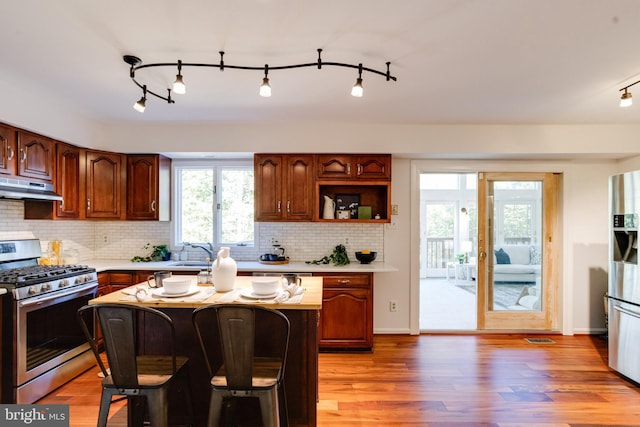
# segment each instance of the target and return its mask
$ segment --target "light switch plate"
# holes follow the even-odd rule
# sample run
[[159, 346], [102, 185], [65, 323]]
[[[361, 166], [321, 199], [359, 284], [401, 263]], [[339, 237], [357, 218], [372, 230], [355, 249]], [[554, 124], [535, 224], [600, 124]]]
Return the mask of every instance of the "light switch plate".
[[391, 215], [398, 215], [398, 205], [391, 205]]

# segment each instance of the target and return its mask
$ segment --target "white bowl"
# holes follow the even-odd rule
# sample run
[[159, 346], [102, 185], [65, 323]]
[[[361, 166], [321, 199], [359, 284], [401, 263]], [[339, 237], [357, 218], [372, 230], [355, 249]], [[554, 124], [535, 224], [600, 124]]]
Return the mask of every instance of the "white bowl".
[[164, 293], [169, 294], [179, 294], [187, 292], [191, 288], [192, 281], [190, 277], [186, 277], [172, 276], [174, 277], [163, 278], [162, 283], [164, 289]]
[[252, 280], [252, 287], [254, 295], [270, 295], [276, 292], [278, 287], [279, 279], [278, 277], [253, 277]]

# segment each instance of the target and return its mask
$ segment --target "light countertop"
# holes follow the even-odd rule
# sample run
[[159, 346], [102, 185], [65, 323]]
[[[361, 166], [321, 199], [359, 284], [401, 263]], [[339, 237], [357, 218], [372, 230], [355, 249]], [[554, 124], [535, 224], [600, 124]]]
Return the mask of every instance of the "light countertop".
[[[160, 298], [142, 302], [135, 300], [130, 297], [131, 291], [137, 287], [135, 285], [131, 287], [104, 295], [90, 301], [89, 304], [106, 303], [123, 303], [156, 308], [189, 308], [191, 309], [223, 301], [226, 293], [221, 292], [215, 293], [203, 300], [195, 302], [193, 301], [189, 302], [178, 299], [174, 300], [165, 298]], [[319, 310], [322, 306], [322, 278], [318, 277], [303, 277], [302, 287], [306, 288], [300, 303], [276, 303], [272, 301], [249, 300], [243, 302], [253, 304], [262, 305], [270, 308], [292, 310]], [[251, 276], [238, 276], [235, 281], [234, 290], [251, 287]], [[196, 281], [196, 276], [193, 276], [193, 284], [195, 287]], [[204, 285], [203, 289], [210, 286]]]
[[[369, 264], [361, 264], [357, 261], [344, 266], [335, 266], [331, 264], [326, 264], [316, 265], [303, 262], [291, 262], [287, 264], [276, 264], [278, 265], [265, 264], [255, 261], [237, 261], [238, 269], [239, 272], [270, 272], [313, 273], [320, 274], [324, 272], [331, 273], [349, 273], [368, 272], [375, 273], [394, 272], [399, 270], [395, 267], [385, 262], [373, 262]], [[126, 270], [137, 271], [144, 270], [155, 271], [169, 269], [173, 271], [192, 271], [196, 272], [205, 268], [198, 266], [174, 266], [180, 261], [150, 262], [138, 262], [134, 263], [126, 260], [115, 260], [93, 259], [80, 262], [83, 264], [95, 268], [98, 272], [110, 270]]]

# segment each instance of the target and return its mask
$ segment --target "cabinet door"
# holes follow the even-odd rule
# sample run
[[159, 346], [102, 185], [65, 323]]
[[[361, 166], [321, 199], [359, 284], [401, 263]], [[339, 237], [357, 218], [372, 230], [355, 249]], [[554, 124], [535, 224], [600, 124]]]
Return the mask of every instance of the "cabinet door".
[[82, 170], [83, 168], [83, 150], [77, 147], [61, 143], [57, 143], [56, 178], [55, 189], [64, 199], [59, 202], [55, 202], [56, 208], [56, 216], [60, 218], [80, 218], [82, 210], [81, 207], [81, 201], [85, 198], [80, 194], [83, 188], [84, 182]]
[[370, 291], [365, 289], [351, 288], [324, 288], [323, 295], [322, 310], [320, 311], [319, 344], [320, 348], [371, 349], [373, 345], [372, 339], [372, 325], [369, 320], [372, 316]]
[[16, 130], [13, 128], [8, 126], [0, 125], [0, 174], [12, 175], [16, 175], [16, 155], [17, 151]]
[[369, 350], [373, 348], [373, 274], [340, 274], [324, 273], [323, 278], [323, 305], [320, 313], [319, 334], [319, 346], [323, 349], [356, 349]]
[[129, 155], [127, 158], [127, 219], [158, 220], [158, 170], [159, 168], [157, 155]]
[[255, 221], [280, 221], [283, 217], [282, 195], [283, 191], [283, 160], [281, 155], [256, 155], [254, 161], [254, 179]]
[[341, 180], [353, 178], [352, 163], [354, 159], [351, 155], [318, 155], [316, 158], [316, 177], [319, 179], [328, 179]]
[[27, 132], [18, 131], [18, 175], [24, 177], [34, 178], [45, 181], [53, 182], [54, 171], [55, 143], [53, 140]]
[[361, 156], [357, 158], [356, 165], [356, 176], [358, 179], [379, 180], [391, 180], [391, 159], [389, 155], [381, 155], [379, 156]]
[[311, 221], [313, 214], [313, 203], [314, 199], [313, 194], [314, 190], [313, 167], [313, 155], [293, 155], [284, 157], [284, 161], [286, 161], [286, 197], [284, 198], [286, 201], [286, 219], [292, 221]]
[[86, 158], [87, 181], [86, 184], [86, 218], [113, 219], [120, 219], [122, 212], [122, 190], [123, 186], [122, 159], [119, 154], [101, 152], [87, 151]]

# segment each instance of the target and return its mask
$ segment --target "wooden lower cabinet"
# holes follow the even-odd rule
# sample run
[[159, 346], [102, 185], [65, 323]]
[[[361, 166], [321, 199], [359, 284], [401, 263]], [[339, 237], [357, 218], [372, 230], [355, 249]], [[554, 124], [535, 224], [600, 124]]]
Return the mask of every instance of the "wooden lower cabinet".
[[321, 351], [338, 350], [363, 350], [370, 351], [373, 347], [373, 273], [324, 273], [323, 278], [323, 299], [319, 325], [319, 346]]

